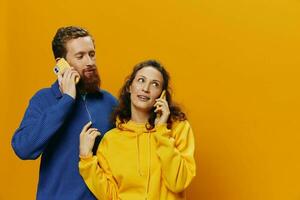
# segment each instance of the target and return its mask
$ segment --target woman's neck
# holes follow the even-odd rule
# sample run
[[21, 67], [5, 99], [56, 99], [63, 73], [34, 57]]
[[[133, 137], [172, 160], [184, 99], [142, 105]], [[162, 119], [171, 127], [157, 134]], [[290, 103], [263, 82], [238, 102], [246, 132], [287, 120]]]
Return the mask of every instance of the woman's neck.
[[150, 114], [147, 112], [138, 110], [132, 106], [131, 109], [131, 120], [137, 123], [144, 123], [148, 122], [149, 116]]

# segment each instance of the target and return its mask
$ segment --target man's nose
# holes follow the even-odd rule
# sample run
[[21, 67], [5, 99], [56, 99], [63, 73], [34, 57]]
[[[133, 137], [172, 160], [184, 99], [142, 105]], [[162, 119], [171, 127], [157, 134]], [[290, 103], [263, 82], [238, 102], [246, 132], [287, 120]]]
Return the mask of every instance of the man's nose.
[[87, 63], [86, 64], [91, 66], [95, 64], [95, 59], [90, 56], [87, 56]]

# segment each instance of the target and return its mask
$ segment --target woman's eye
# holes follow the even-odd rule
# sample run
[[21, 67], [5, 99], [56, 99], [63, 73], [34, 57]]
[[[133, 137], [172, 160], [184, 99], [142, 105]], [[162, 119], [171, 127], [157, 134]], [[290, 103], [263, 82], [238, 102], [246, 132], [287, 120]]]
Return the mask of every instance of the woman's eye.
[[157, 82], [153, 82], [152, 85], [156, 87], [160, 86], [159, 85]]
[[144, 79], [143, 78], [139, 78], [138, 81], [139, 82], [144, 82]]

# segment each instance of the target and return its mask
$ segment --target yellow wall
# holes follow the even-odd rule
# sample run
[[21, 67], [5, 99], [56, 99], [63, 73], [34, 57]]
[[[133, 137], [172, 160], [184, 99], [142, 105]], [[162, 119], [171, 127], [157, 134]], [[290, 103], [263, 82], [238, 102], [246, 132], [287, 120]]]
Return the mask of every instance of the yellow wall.
[[54, 64], [50, 43], [58, 27], [68, 25], [78, 25], [88, 28], [96, 39], [98, 65], [103, 81], [103, 87], [116, 95], [125, 78], [134, 64], [147, 58], [158, 58], [170, 71], [175, 98], [185, 109], [193, 126], [196, 137], [197, 176], [188, 191], [189, 199], [214, 200], [300, 200], [300, 194], [300, 88], [299, 80], [300, 68], [300, 2], [296, 0], [202, 0], [102, 1], [96, 0], [84, 1], [58, 0], [40, 1], [36, 0], [12, 1], [1, 0], [0, 5], [1, 28], [0, 35], [0, 68], [1, 109], [0, 154], [0, 199], [26, 199], [30, 200], [35, 198], [39, 161], [21, 161], [14, 154], [10, 145], [10, 140], [14, 131], [18, 126], [31, 96], [40, 88], [49, 86], [55, 79], [51, 69]]

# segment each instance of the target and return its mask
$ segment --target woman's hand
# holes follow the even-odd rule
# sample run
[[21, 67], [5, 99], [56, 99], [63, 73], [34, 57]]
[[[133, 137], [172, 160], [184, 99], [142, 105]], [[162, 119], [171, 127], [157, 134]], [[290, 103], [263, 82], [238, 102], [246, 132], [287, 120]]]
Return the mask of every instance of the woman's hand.
[[90, 157], [93, 155], [92, 151], [95, 141], [95, 139], [96, 137], [101, 135], [101, 133], [95, 128], [88, 128], [90, 127], [92, 123], [90, 122], [88, 122], [83, 128], [80, 134], [80, 148], [79, 146], [80, 157]]
[[153, 105], [157, 108], [153, 111], [157, 113], [157, 118], [155, 120], [155, 125], [159, 125], [162, 124], [167, 123], [168, 117], [169, 119], [170, 112], [167, 100], [166, 100], [165, 97], [161, 98], [156, 99], [156, 103]]

